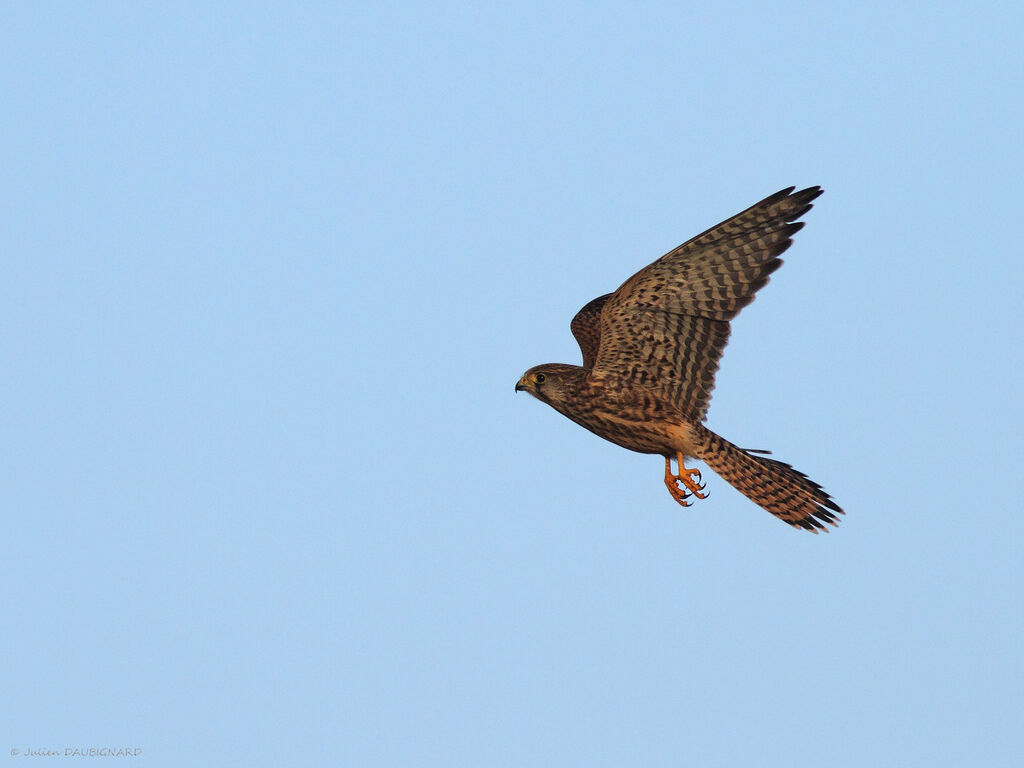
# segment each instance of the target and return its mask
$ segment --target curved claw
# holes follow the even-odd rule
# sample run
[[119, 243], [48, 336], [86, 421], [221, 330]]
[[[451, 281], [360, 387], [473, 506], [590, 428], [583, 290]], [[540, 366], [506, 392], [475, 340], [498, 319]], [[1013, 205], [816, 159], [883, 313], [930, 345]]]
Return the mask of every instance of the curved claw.
[[702, 479], [701, 472], [697, 469], [684, 467], [684, 455], [677, 453], [678, 473], [672, 473], [671, 468], [671, 459], [666, 457], [665, 483], [670, 493], [677, 502], [683, 506], [689, 506], [693, 503], [687, 500], [692, 496], [702, 500], [710, 496], [706, 489], [706, 484]]
[[693, 503], [687, 500], [693, 495], [685, 487], [681, 487], [678, 483], [678, 478], [671, 470], [671, 466], [670, 459], [666, 457], [666, 465], [664, 481], [666, 486], [674, 500], [682, 506], [688, 507]]
[[692, 494], [675, 486], [668, 486], [670, 493], [677, 503], [684, 507], [688, 507], [692, 505], [692, 502], [688, 500]]

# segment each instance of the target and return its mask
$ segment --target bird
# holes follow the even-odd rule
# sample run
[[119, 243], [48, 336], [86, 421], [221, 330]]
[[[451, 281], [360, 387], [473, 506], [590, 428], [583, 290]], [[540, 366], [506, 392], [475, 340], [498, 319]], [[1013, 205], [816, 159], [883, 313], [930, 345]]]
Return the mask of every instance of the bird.
[[795, 528], [817, 533], [837, 524], [844, 512], [821, 486], [790, 465], [770, 457], [769, 451], [740, 448], [704, 426], [719, 362], [731, 332], [730, 322], [783, 263], [779, 256], [791, 246], [793, 235], [805, 225], [800, 221], [823, 191], [819, 185], [800, 190], [785, 188], [680, 245], [627, 279], [617, 290], [588, 302], [575, 316], [569, 325], [582, 353], [582, 365], [551, 363], [530, 367], [515, 384], [515, 392], [524, 391], [595, 434], [631, 451], [661, 455], [665, 462], [664, 482], [674, 500], [685, 508], [708, 495], [700, 470], [686, 464], [698, 459], [753, 502]]

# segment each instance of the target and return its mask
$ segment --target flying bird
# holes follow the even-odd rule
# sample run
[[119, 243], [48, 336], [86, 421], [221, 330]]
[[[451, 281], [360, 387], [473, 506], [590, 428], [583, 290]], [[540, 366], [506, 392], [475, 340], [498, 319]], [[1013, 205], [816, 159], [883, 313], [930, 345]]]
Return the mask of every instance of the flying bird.
[[583, 366], [554, 363], [531, 367], [519, 380], [514, 390], [527, 392], [590, 431], [629, 450], [665, 457], [664, 481], [672, 497], [683, 507], [708, 496], [699, 469], [684, 466], [689, 459], [699, 459], [752, 501], [792, 526], [816, 532], [837, 523], [842, 510], [819, 485], [786, 463], [767, 457], [766, 452], [740, 448], [703, 426], [720, 360], [730, 334], [730, 322], [781, 265], [780, 255], [790, 247], [793, 235], [805, 225], [799, 221], [823, 190], [816, 186], [795, 192], [793, 186], [772, 195], [674, 249], [626, 280], [615, 292], [598, 297], [583, 307], [571, 321], [571, 330], [582, 351]]

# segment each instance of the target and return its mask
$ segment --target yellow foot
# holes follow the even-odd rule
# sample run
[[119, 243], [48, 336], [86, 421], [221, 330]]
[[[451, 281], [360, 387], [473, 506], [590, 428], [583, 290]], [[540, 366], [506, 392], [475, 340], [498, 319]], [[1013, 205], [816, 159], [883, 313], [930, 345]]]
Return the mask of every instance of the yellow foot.
[[684, 466], [684, 458], [682, 454], [677, 453], [678, 473], [672, 473], [671, 468], [671, 457], [665, 457], [666, 464], [664, 481], [672, 497], [681, 505], [685, 507], [691, 506], [692, 502], [688, 500], [691, 495], [699, 499], [705, 499], [709, 495], [705, 490], [700, 471], [696, 469], [689, 469]]

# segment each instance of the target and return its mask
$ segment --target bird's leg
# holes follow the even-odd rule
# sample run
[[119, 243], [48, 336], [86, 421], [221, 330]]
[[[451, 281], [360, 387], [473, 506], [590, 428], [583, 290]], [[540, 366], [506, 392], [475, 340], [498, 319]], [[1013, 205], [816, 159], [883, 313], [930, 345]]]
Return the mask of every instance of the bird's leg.
[[[700, 471], [694, 468], [689, 469], [684, 466], [684, 457], [682, 453], [677, 453], [677, 473], [671, 473], [671, 458], [666, 456], [666, 464], [665, 483], [674, 499], [683, 506], [690, 506], [691, 502], [686, 500], [692, 495], [700, 499], [708, 498], [708, 494], [705, 490]], [[680, 482], [683, 487], [678, 486]]]
[[677, 482], [677, 476], [671, 470], [671, 457], [665, 456], [665, 476], [664, 480], [665, 484], [673, 498], [681, 505], [685, 507], [691, 506], [691, 502], [687, 499], [692, 495], [684, 488], [680, 488]]

